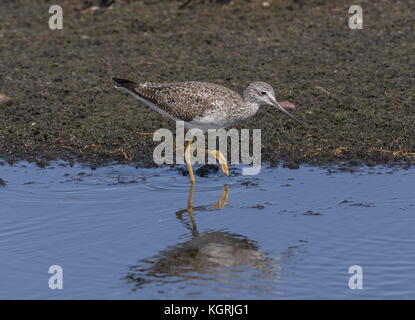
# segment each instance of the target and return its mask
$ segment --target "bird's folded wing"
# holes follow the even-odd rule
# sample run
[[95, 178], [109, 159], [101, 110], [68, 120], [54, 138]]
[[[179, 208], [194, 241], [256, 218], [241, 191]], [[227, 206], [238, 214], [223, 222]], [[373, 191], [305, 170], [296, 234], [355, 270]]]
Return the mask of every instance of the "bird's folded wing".
[[238, 94], [224, 87], [208, 83], [198, 82], [181, 82], [183, 83], [161, 84], [155, 84], [147, 83], [139, 84], [133, 88], [135, 94], [136, 94], [144, 100], [149, 102], [173, 117], [185, 121], [191, 121], [195, 118], [204, 116], [208, 113], [212, 112], [227, 105], [238, 103], [240, 98]]

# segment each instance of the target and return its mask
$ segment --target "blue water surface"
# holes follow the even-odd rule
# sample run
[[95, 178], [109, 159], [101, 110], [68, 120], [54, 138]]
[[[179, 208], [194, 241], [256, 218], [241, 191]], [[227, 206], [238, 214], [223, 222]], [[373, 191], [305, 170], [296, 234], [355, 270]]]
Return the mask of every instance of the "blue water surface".
[[[148, 169], [117, 165], [99, 168], [93, 171], [79, 165], [72, 168], [57, 162], [44, 169], [23, 162], [10, 166], [0, 166], [0, 177], [8, 183], [0, 189], [0, 299], [320, 299], [415, 299], [415, 169], [377, 167], [360, 169], [353, 173], [332, 169], [303, 166], [297, 170], [264, 167], [258, 176], [242, 176], [239, 168], [235, 168], [231, 177], [224, 177], [219, 172], [206, 177], [199, 177], [194, 190], [190, 189], [188, 179], [173, 168]], [[63, 269], [63, 290], [49, 288], [49, 267], [57, 264]], [[359, 264], [363, 271], [363, 289], [349, 289], [349, 267]]]

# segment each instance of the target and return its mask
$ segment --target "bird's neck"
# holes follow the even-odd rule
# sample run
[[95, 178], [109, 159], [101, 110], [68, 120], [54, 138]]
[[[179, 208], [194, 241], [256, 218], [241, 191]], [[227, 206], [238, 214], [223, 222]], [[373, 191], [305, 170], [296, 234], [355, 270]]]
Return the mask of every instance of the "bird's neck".
[[256, 100], [252, 98], [249, 94], [244, 93], [243, 97], [244, 113], [245, 118], [248, 118], [253, 116], [258, 110], [260, 106]]

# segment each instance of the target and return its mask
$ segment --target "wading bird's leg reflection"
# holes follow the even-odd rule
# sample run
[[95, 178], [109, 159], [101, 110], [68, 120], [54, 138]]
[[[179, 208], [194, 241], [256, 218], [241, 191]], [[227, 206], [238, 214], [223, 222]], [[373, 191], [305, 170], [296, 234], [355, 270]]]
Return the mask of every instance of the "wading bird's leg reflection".
[[[194, 209], [195, 211], [199, 210], [202, 211], [207, 210], [209, 206], [201, 206], [193, 207], [193, 201], [195, 184], [193, 182], [189, 188], [189, 192], [187, 204], [187, 208], [176, 212], [177, 217], [185, 226], [187, 228], [191, 230], [194, 236], [198, 234], [196, 222], [193, 213]], [[224, 207], [227, 203], [229, 196], [229, 191], [230, 191], [229, 187], [226, 183], [223, 187], [223, 191], [219, 200], [212, 206], [216, 209], [220, 209]], [[183, 215], [186, 211], [189, 215], [189, 217], [191, 224], [190, 226], [189, 222], [184, 220]]]
[[192, 230], [197, 233], [197, 226], [194, 218], [193, 211], [193, 206], [194, 188], [194, 183], [192, 183], [189, 190], [188, 202], [187, 207], [187, 211], [192, 224]]
[[[191, 183], [189, 190], [189, 192], [187, 204], [187, 208], [176, 212], [176, 217], [184, 224], [187, 229], [191, 230], [193, 236], [195, 236], [198, 234], [197, 227], [194, 217], [193, 212], [193, 204], [194, 188], [195, 184]], [[190, 226], [189, 222], [184, 220], [183, 217], [183, 213], [187, 213], [186, 212], [189, 214], [189, 218], [191, 222]]]
[[229, 190], [230, 190], [228, 185], [226, 183], [223, 187], [223, 192], [219, 200], [215, 205], [216, 210], [217, 209], [220, 209], [224, 207], [227, 203], [229, 196]]

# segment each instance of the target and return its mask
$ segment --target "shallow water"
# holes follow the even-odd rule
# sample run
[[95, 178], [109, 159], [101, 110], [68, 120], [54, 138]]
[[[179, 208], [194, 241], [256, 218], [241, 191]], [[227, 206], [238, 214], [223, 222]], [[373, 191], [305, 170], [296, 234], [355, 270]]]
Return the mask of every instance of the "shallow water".
[[[0, 177], [8, 182], [0, 190], [0, 299], [51, 299], [71, 298], [154, 299], [298, 299], [415, 298], [415, 204], [414, 189], [415, 169], [363, 168], [354, 173], [303, 166], [298, 170], [264, 168], [259, 175], [252, 177], [239, 175], [236, 168], [232, 177], [224, 177], [219, 173], [206, 178], [199, 177], [195, 189], [189, 188], [188, 178], [173, 169], [138, 169], [128, 166], [111, 166], [93, 170], [77, 166], [72, 168], [56, 163], [51, 168], [41, 169], [25, 162], [11, 166], [0, 166]], [[50, 265], [60, 265], [63, 269], [63, 290], [51, 290], [48, 285]], [[363, 270], [363, 289], [351, 290], [348, 285], [350, 265], [360, 265]]]

